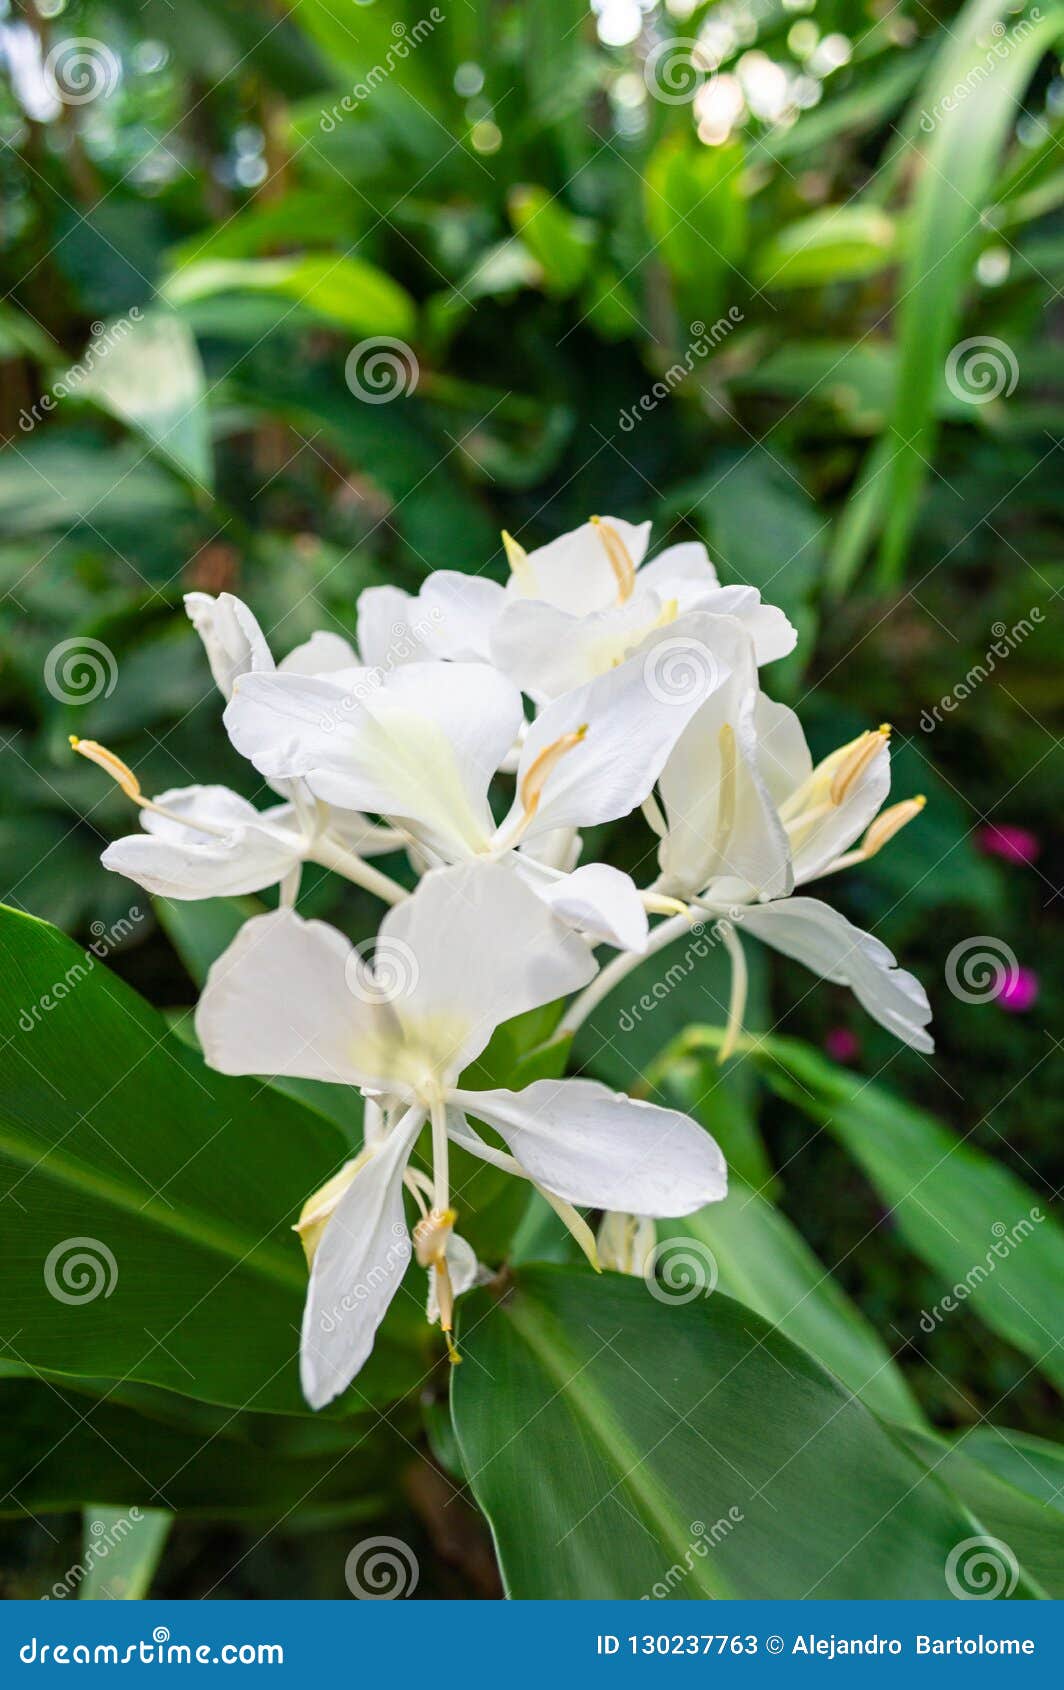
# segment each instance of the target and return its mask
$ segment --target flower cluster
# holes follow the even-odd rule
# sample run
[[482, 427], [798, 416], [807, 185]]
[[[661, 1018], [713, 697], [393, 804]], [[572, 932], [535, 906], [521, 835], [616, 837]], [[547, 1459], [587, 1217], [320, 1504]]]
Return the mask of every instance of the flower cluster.
[[[742, 1029], [746, 973], [741, 933], [749, 933], [853, 991], [866, 1010], [911, 1046], [930, 1051], [927, 996], [882, 943], [796, 888], [868, 858], [920, 809], [918, 798], [882, 810], [889, 788], [888, 730], [867, 731], [814, 766], [796, 715], [761, 692], [759, 669], [793, 649], [794, 628], [752, 588], [721, 586], [701, 544], [673, 545], [645, 564], [650, 526], [599, 518], [531, 553], [504, 535], [511, 574], [506, 585], [449, 571], [431, 574], [415, 597], [392, 587], [369, 588], [359, 599], [357, 645], [321, 632], [277, 664], [251, 611], [231, 595], [189, 594], [186, 603], [224, 700], [227, 734], [279, 799], [263, 811], [224, 787], [190, 787], [147, 798], [127, 765], [93, 741], [74, 741], [140, 807], [143, 832], [109, 845], [103, 863], [166, 898], [206, 898], [278, 888], [278, 908], [249, 920], [211, 970], [196, 1015], [206, 1061], [224, 1073], [307, 1077], [359, 1088], [365, 1099], [365, 1145], [305, 1206], [298, 1226], [311, 1270], [300, 1355], [305, 1395], [316, 1408], [334, 1399], [360, 1371], [411, 1254], [429, 1273], [429, 1314], [451, 1339], [454, 1300], [481, 1272], [456, 1226], [447, 1161], [452, 1144], [527, 1181], [545, 1196], [595, 1263], [595, 1242], [580, 1208], [647, 1219], [683, 1216], [726, 1195], [726, 1169], [713, 1138], [689, 1118], [580, 1079], [539, 1079], [519, 1090], [471, 1088], [467, 1072], [500, 1024], [526, 1011], [557, 1003], [559, 1037], [572, 1033], [624, 972], [711, 916], [733, 962], [726, 1057]], [[388, 905], [370, 962], [334, 927], [296, 913], [302, 864], [317, 862], [376, 894]], [[642, 809], [659, 865], [646, 886], [608, 864], [582, 860], [582, 831]], [[405, 853], [402, 882], [370, 860]], [[410, 1239], [404, 1193], [420, 1213]]]

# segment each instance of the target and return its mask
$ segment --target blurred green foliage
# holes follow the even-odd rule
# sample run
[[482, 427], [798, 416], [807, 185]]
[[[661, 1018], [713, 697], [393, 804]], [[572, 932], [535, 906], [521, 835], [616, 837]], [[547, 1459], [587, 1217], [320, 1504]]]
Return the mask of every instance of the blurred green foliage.
[[[1059, 702], [1060, 343], [1052, 315], [1064, 270], [1060, 7], [760, 0], [644, 10], [637, 39], [610, 47], [582, 0], [425, 7], [421, 0], [50, 0], [0, 0], [1, 269], [0, 688], [6, 777], [0, 789], [4, 898], [83, 936], [129, 911], [133, 889], [98, 868], [100, 845], [128, 825], [127, 804], [66, 750], [71, 731], [102, 739], [134, 763], [148, 789], [218, 779], [256, 793], [218, 728], [218, 701], [180, 601], [190, 587], [245, 595], [281, 652], [321, 626], [352, 633], [359, 590], [446, 567], [504, 575], [501, 528], [533, 546], [599, 511], [654, 518], [656, 540], [704, 537], [725, 581], [753, 581], [800, 626], [800, 654], [765, 676], [806, 718], [817, 750], [883, 719], [895, 723], [897, 793], [927, 792], [926, 815], [838, 893], [847, 912], [885, 937], [930, 987], [941, 1050], [933, 1063], [898, 1048], [831, 990], [781, 963], [756, 987], [762, 1024], [813, 1040], [853, 1032], [856, 1067], [927, 1107], [1042, 1193], [1057, 1183], [1050, 1062], [1060, 910], [1048, 869], [1061, 833], [1053, 725]], [[892, 1217], [840, 1148], [748, 1075], [721, 1097], [736, 1155], [762, 1177], [758, 1116], [783, 1207], [883, 1334], [933, 1419], [961, 1427], [999, 1407], [1011, 1425], [1044, 1433], [1052, 1405], [1019, 1350], [970, 1319], [918, 1331], [940, 1282], [908, 1256]], [[1039, 997], [1026, 1015], [953, 996], [943, 971], [953, 945], [987, 934], [1038, 973]], [[191, 1001], [194, 989], [162, 927], [141, 921], [114, 964], [162, 1007]], [[707, 1020], [706, 982], [692, 999], [679, 992], [623, 1049], [629, 1084], [690, 1020]], [[1032, 862], [1011, 862], [985, 849], [989, 825], [1029, 829], [1040, 847]], [[371, 912], [322, 883], [307, 902], [366, 932]], [[277, 1590], [282, 1571], [258, 1549], [229, 1588]], [[680, 1064], [670, 1084], [704, 1095], [708, 1077]], [[622, 865], [641, 847], [617, 828], [607, 847]], [[603, 8], [603, 35], [624, 35], [629, 9]], [[316, 1546], [303, 1552], [306, 1594], [315, 1593]], [[181, 1594], [181, 1533], [165, 1564]]]

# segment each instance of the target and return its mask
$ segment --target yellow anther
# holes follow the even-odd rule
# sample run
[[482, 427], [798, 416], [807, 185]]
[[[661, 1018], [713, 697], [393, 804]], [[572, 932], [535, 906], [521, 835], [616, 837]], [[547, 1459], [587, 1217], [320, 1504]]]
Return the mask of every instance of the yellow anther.
[[878, 853], [893, 837], [922, 811], [926, 803], [926, 796], [921, 795], [901, 801], [881, 813], [870, 825], [861, 844], [860, 855], [866, 859]]
[[103, 769], [132, 801], [139, 804], [145, 803], [139, 781], [127, 764], [106, 748], [93, 740], [80, 739], [75, 735], [69, 735], [69, 742], [73, 750]]
[[624, 603], [630, 597], [635, 585], [636, 571], [635, 565], [621, 536], [614, 527], [597, 516], [592, 516], [589, 520], [596, 529], [601, 540], [617, 583], [617, 603]]
[[366, 1148], [356, 1157], [344, 1164], [341, 1170], [307, 1200], [293, 1229], [299, 1236], [309, 1269], [313, 1264], [314, 1257], [328, 1222], [355, 1176], [373, 1154], [372, 1148]]
[[517, 583], [526, 594], [534, 594], [535, 584], [534, 574], [528, 562], [528, 552], [507, 531], [503, 530], [501, 536], [509, 567]]
[[584, 739], [588, 731], [586, 722], [575, 730], [562, 735], [547, 746], [537, 755], [522, 778], [519, 787], [519, 798], [527, 819], [535, 813], [547, 780], [563, 757]]
[[891, 732], [889, 725], [883, 725], [878, 730], [862, 734], [845, 750], [831, 780], [830, 793], [831, 804], [838, 806], [843, 803], [857, 781], [883, 747]]

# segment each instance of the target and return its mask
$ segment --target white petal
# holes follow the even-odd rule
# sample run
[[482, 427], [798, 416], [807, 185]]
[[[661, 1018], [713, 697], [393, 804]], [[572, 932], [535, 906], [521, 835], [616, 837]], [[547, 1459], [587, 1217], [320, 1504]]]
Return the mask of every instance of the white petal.
[[438, 571], [428, 577], [418, 595], [416, 625], [432, 655], [453, 660], [491, 662], [492, 631], [507, 602], [506, 590], [497, 583], [480, 576], [472, 576], [453, 571]]
[[359, 653], [363, 664], [388, 672], [405, 662], [426, 660], [431, 654], [423, 638], [416, 629], [415, 602], [407, 592], [392, 586], [366, 588], [359, 597], [357, 629]]
[[792, 848], [796, 882], [803, 883], [814, 879], [840, 854], [848, 849], [863, 833], [882, 807], [890, 791], [890, 752], [888, 740], [884, 734], [875, 754], [851, 786], [842, 802], [821, 814], [809, 830], [792, 833]]
[[382, 1076], [366, 1071], [379, 1042], [379, 1006], [360, 1000], [350, 984], [352, 947], [348, 940], [324, 922], [303, 920], [290, 909], [280, 909], [248, 920], [225, 952], [212, 964], [196, 1013], [196, 1030], [208, 1064], [223, 1073], [294, 1076], [354, 1085], [379, 1081]]
[[[511, 576], [507, 591], [513, 596], [538, 599], [578, 616], [609, 607], [618, 600], [618, 582], [597, 525], [589, 522], [542, 547], [529, 552], [521, 571]], [[646, 552], [651, 526], [650, 522], [634, 525], [615, 517], [605, 516], [600, 520], [612, 527], [625, 545], [634, 566], [638, 567]]]
[[351, 670], [329, 679], [282, 676], [248, 678], [239, 687], [224, 717], [234, 743], [266, 776], [303, 776], [315, 795], [341, 808], [373, 811], [413, 825], [426, 842], [446, 856], [462, 856], [482, 849], [494, 826], [486, 798], [490, 781], [512, 744], [524, 716], [520, 695], [514, 685], [484, 664], [433, 662], [407, 664], [369, 684], [365, 670], [350, 684]]
[[550, 704], [529, 728], [518, 769], [518, 798], [502, 833], [520, 814], [522, 783], [542, 753], [565, 735], [585, 729], [582, 740], [558, 760], [544, 783], [529, 836], [552, 828], [588, 826], [622, 818], [646, 799], [689, 720], [730, 674], [717, 635], [734, 627], [732, 620], [694, 614], [651, 636], [627, 662]]
[[412, 1109], [360, 1168], [328, 1222], [315, 1254], [302, 1323], [300, 1358], [302, 1389], [310, 1407], [321, 1408], [334, 1399], [356, 1376], [371, 1353], [376, 1332], [400, 1284], [413, 1251], [403, 1209], [403, 1173], [425, 1115]]
[[499, 619], [492, 638], [491, 653], [494, 663], [538, 703], [557, 697], [607, 672], [625, 659], [660, 622], [662, 605], [654, 594], [637, 592], [624, 604], [578, 616], [537, 600], [512, 599]]
[[781, 609], [763, 602], [757, 589], [745, 586], [727, 586], [707, 593], [699, 599], [698, 607], [711, 613], [733, 616], [743, 624], [753, 641], [757, 664], [763, 665], [788, 655], [795, 647], [798, 637], [796, 629]]
[[389, 972], [403, 979], [403, 987], [387, 1004], [412, 1048], [424, 1054], [424, 1065], [454, 1076], [481, 1052], [498, 1024], [527, 1010], [548, 1003], [587, 983], [597, 970], [586, 944], [574, 934], [566, 934], [547, 907], [505, 863], [477, 863], [432, 872], [425, 877], [414, 895], [386, 913], [378, 939], [378, 952]]
[[681, 613], [698, 605], [702, 597], [720, 585], [717, 573], [702, 542], [693, 541], [678, 543], [665, 549], [652, 560], [642, 565], [639, 572], [639, 585], [654, 590], [664, 602], [675, 598]]
[[723, 1155], [713, 1138], [684, 1114], [633, 1099], [587, 1080], [541, 1080], [520, 1091], [453, 1092], [453, 1101], [497, 1130], [531, 1179], [572, 1203], [599, 1208], [624, 1210], [652, 1217], [679, 1217], [726, 1196], [727, 1178]]
[[721, 877], [738, 880], [754, 891], [782, 895], [792, 887], [789, 844], [759, 769], [756, 724], [757, 697], [756, 666], [749, 634], [733, 618], [710, 618], [725, 631], [718, 636], [731, 672], [727, 684], [707, 699], [694, 716], [669, 759], [660, 779], [660, 791], [669, 826], [659, 854], [667, 888], [692, 897]]
[[[156, 801], [176, 815], [188, 818], [188, 826], [144, 809], [140, 814], [145, 833], [121, 838], [107, 847], [102, 856], [103, 867], [132, 879], [154, 895], [179, 899], [198, 899], [246, 894], [278, 884], [302, 856], [303, 843], [288, 806], [279, 806], [264, 814], [228, 788], [197, 786], [163, 792]], [[207, 832], [192, 825], [197, 819], [217, 831]]]
[[646, 949], [648, 934], [647, 913], [632, 878], [613, 866], [599, 863], [589, 863], [559, 879], [532, 882], [535, 890], [556, 916], [595, 942], [604, 942], [619, 949], [641, 953]]
[[309, 675], [324, 674], [357, 666], [358, 657], [349, 641], [336, 633], [329, 631], [316, 631], [309, 639], [293, 649], [278, 665], [279, 672]]
[[226, 699], [231, 696], [235, 681], [242, 675], [254, 671], [266, 672], [274, 668], [272, 656], [257, 619], [242, 601], [227, 592], [216, 597], [200, 592], [189, 592], [184, 597], [185, 609], [204, 645], [215, 682]]
[[881, 941], [851, 924], [842, 914], [817, 899], [792, 897], [746, 908], [737, 924], [739, 932], [748, 931], [812, 970], [818, 976], [850, 987], [867, 1012], [906, 1044], [925, 1052], [934, 1051], [933, 1040], [925, 1030], [932, 1016], [925, 989], [914, 976], [898, 967], [891, 951]]

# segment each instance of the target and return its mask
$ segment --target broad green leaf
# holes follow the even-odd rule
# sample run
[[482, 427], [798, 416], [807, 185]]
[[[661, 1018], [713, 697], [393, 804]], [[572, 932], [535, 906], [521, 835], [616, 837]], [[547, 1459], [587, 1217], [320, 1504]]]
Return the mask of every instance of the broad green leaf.
[[473, 1493], [491, 1523], [508, 1594], [518, 1598], [584, 1597], [940, 1597], [949, 1549], [971, 1533], [967, 1514], [895, 1444], [869, 1411], [781, 1334], [723, 1295], [670, 1304], [657, 1299], [641, 1280], [569, 1267], [520, 1268], [500, 1297], [481, 1290], [462, 1300], [459, 1345], [467, 1360], [453, 1375], [452, 1404], [463, 1461]]
[[820, 285], [867, 276], [896, 261], [898, 254], [898, 234], [894, 220], [876, 206], [850, 205], [825, 209], [785, 226], [756, 251], [753, 262], [755, 278], [761, 286], [778, 289]]
[[[0, 911], [0, 1001], [6, 1041], [0, 1061], [0, 1153], [11, 1210], [0, 1247], [4, 1265], [6, 1353], [23, 1366], [69, 1376], [125, 1378], [156, 1384], [202, 1400], [274, 1412], [304, 1413], [295, 1363], [307, 1271], [291, 1228], [303, 1201], [338, 1169], [349, 1148], [332, 1125], [261, 1083], [217, 1076], [168, 1032], [162, 1018], [103, 966], [41, 921]], [[401, 1395], [420, 1376], [418, 1354], [401, 1336], [421, 1331], [421, 1286], [400, 1292], [378, 1348], [346, 1406]]]
[[164, 1549], [173, 1517], [167, 1510], [92, 1506], [84, 1510], [82, 1558], [87, 1571], [76, 1593], [83, 1599], [139, 1600], [146, 1596]]
[[695, 311], [704, 323], [716, 315], [728, 281], [736, 276], [734, 267], [744, 253], [747, 237], [746, 201], [742, 190], [743, 149], [737, 141], [718, 147], [705, 147], [692, 135], [672, 134], [660, 142], [648, 160], [644, 172], [644, 213], [649, 233], [677, 285], [682, 310]]
[[1058, 1599], [1064, 1595], [1064, 1524], [1059, 1511], [1009, 1481], [978, 1460], [974, 1449], [963, 1439], [952, 1442], [925, 1431], [906, 1429], [902, 1438], [907, 1447], [970, 1508], [983, 1535], [997, 1541], [985, 1554], [982, 1566], [976, 1558], [967, 1568], [963, 1557], [959, 1557], [954, 1575], [962, 1590], [987, 1596], [1006, 1595], [1014, 1585], [1025, 1592]]
[[[275, 1433], [289, 1423], [269, 1415], [236, 1416], [229, 1410], [202, 1425], [183, 1425], [131, 1407], [108, 1388], [96, 1400], [69, 1386], [36, 1379], [0, 1379], [0, 1400], [6, 1435], [0, 1447], [1, 1515], [66, 1511], [83, 1505], [91, 1492], [93, 1513], [106, 1509], [172, 1510], [184, 1517], [281, 1519], [294, 1509], [332, 1507], [357, 1514], [378, 1505], [406, 1446], [377, 1416], [368, 1415], [344, 1424], [345, 1443], [321, 1441], [302, 1450], [278, 1443]], [[114, 1563], [110, 1555], [100, 1561], [100, 1577], [106, 1583]], [[301, 1420], [300, 1425], [310, 1434], [330, 1422]]]
[[357, 334], [406, 338], [414, 334], [415, 306], [406, 291], [381, 270], [363, 260], [348, 256], [308, 254], [299, 257], [268, 259], [216, 259], [192, 263], [173, 273], [160, 288], [161, 296], [176, 307], [222, 293], [261, 291], [278, 295], [309, 308], [328, 322]]
[[[717, 1271], [719, 1288], [773, 1323], [788, 1339], [804, 1348], [879, 1415], [921, 1425], [922, 1417], [888, 1348], [789, 1221], [779, 1210], [730, 1173], [728, 1198], [681, 1220], [657, 1224], [663, 1265], [673, 1257], [678, 1271], [690, 1269], [693, 1284], [710, 1284]], [[685, 1253], [685, 1238], [695, 1241], [695, 1251]], [[677, 1240], [675, 1247], [666, 1248], [665, 1240]]]
[[1064, 1514], [1064, 1448], [1025, 1434], [984, 1424], [959, 1436], [957, 1445], [964, 1453], [1006, 1482]]
[[83, 370], [73, 391], [94, 402], [141, 435], [161, 455], [198, 485], [208, 488], [213, 480], [205, 373], [190, 329], [175, 313], [155, 310], [118, 320], [106, 326], [75, 369]]
[[775, 1038], [757, 1041], [755, 1052], [771, 1085], [804, 1112], [825, 1125], [855, 1159], [888, 1208], [906, 1243], [939, 1274], [942, 1296], [923, 1316], [934, 1325], [973, 1314], [1011, 1343], [1060, 1386], [1064, 1379], [1062, 1307], [1059, 1291], [1064, 1275], [1064, 1240], [1046, 1197], [1032, 1191], [999, 1161], [956, 1136], [940, 1122], [869, 1081], [845, 1071], [798, 1041]]

